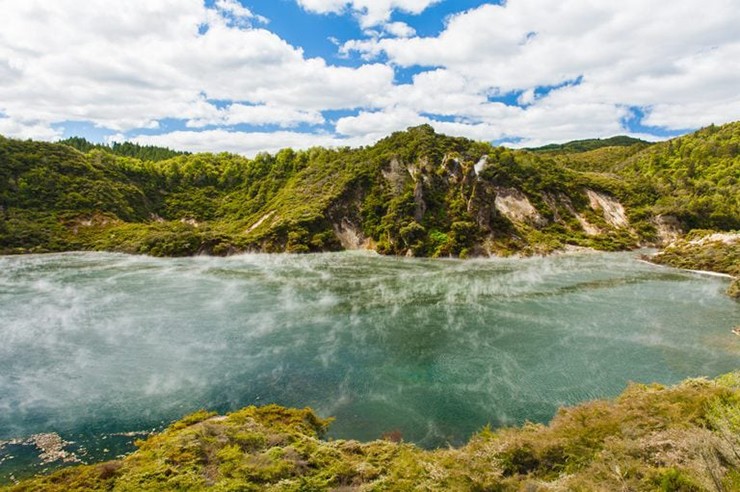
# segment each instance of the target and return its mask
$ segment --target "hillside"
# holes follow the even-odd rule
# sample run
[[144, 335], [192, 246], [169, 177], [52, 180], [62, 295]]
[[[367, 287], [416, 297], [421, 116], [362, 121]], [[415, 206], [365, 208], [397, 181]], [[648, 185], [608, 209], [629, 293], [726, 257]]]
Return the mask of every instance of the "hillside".
[[117, 461], [68, 468], [7, 487], [8, 491], [169, 490], [454, 490], [659, 490], [670, 491], [739, 490], [740, 482], [740, 372], [713, 379], [691, 379], [673, 387], [632, 384], [615, 401], [595, 401], [560, 410], [549, 425], [527, 424], [523, 427], [497, 430], [483, 429], [463, 447], [427, 451], [401, 441], [401, 436], [391, 433], [383, 441], [366, 442], [320, 439], [330, 422], [316, 416], [310, 409], [296, 410], [275, 406], [249, 407], [222, 417], [202, 410], [170, 425], [165, 431], [138, 443], [139, 450]]
[[144, 146], [129, 142], [114, 142], [109, 145], [98, 144], [92, 143], [83, 138], [77, 137], [71, 137], [57, 142], [72, 147], [82, 152], [86, 153], [92, 150], [102, 150], [113, 154], [127, 157], [131, 157], [146, 161], [156, 161], [165, 160], [180, 155], [187, 155], [190, 153], [176, 151], [166, 148], [146, 145]]
[[689, 229], [717, 229], [721, 230], [740, 229], [740, 123], [732, 123], [718, 127], [713, 125], [692, 134], [655, 145], [615, 166], [613, 171], [634, 183], [649, 182], [659, 194], [654, 207], [655, 213], [674, 216]]
[[695, 230], [684, 238], [670, 243], [659, 253], [646, 259], [655, 263], [685, 269], [718, 272], [731, 276], [733, 280], [727, 292], [730, 297], [740, 299], [740, 233], [736, 232], [724, 233], [712, 233], [708, 231]]
[[528, 148], [527, 150], [537, 153], [577, 153], [591, 151], [606, 147], [631, 147], [638, 145], [644, 148], [650, 145], [648, 141], [626, 136], [617, 136], [604, 139], [588, 139], [572, 141], [562, 144], [551, 144], [534, 148]]
[[546, 151], [516, 151], [479, 142], [436, 134], [428, 124], [396, 133], [367, 148], [284, 150], [275, 155], [261, 154], [252, 159], [229, 154], [182, 154], [162, 160], [129, 158], [95, 146], [84, 153], [68, 145], [0, 139], [0, 253], [14, 253], [74, 250], [108, 250], [164, 256], [188, 255], [197, 253], [226, 254], [240, 251], [303, 252], [371, 248], [383, 254], [431, 256], [545, 253], [572, 245], [608, 250], [626, 249], [670, 239], [691, 228], [731, 229], [740, 227], [739, 150], [740, 122], [653, 145], [628, 140], [600, 141], [608, 146], [579, 144]]

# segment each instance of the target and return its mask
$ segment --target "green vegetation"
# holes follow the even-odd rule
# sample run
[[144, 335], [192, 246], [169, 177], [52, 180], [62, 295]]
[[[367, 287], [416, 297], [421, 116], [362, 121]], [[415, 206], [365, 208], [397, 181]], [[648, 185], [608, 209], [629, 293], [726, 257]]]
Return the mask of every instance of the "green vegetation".
[[650, 207], [650, 212], [655, 215], [667, 215], [676, 217], [686, 229], [714, 229], [723, 230], [740, 229], [740, 122], [718, 126], [712, 125], [697, 132], [644, 148], [640, 145], [621, 149], [604, 148], [590, 153], [580, 154], [558, 155], [557, 160], [563, 164], [582, 171], [593, 171], [617, 176], [643, 195], [641, 201]]
[[428, 124], [398, 132], [367, 148], [288, 150], [249, 159], [231, 154], [180, 154], [164, 149], [126, 144], [99, 146], [77, 138], [54, 144], [0, 138], [0, 254], [75, 250], [107, 250], [156, 255], [228, 254], [241, 251], [310, 252], [369, 246], [384, 254], [427, 256], [460, 256], [547, 253], [570, 245], [617, 251], [661, 242], [656, 216], [672, 217], [681, 227], [725, 230], [740, 227], [739, 151], [740, 123], [735, 123], [654, 145], [623, 137], [522, 151], [436, 134]]
[[656, 188], [659, 197], [653, 208], [655, 213], [675, 216], [689, 229], [716, 229], [723, 230], [740, 229], [740, 124], [734, 123], [720, 127], [710, 126], [694, 134], [672, 140], [653, 146], [645, 152], [637, 154], [618, 167], [618, 172], [632, 181], [647, 180]]
[[587, 151], [579, 152], [541, 152], [540, 154], [551, 158], [560, 164], [568, 168], [584, 172], [591, 172], [606, 173], [612, 176], [617, 176], [614, 170], [617, 165], [623, 162], [627, 159], [649, 147], [648, 143], [629, 146], [619, 146], [603, 147]]
[[317, 417], [310, 409], [296, 410], [271, 405], [246, 408], [222, 417], [203, 411], [191, 415], [137, 445], [140, 449], [123, 459], [98, 464], [70, 467], [9, 486], [8, 491], [169, 490], [264, 490], [284, 491], [335, 490], [578, 490], [653, 490], [674, 491], [737, 490], [740, 486], [740, 373], [732, 373], [713, 380], [690, 379], [674, 387], [632, 384], [614, 401], [595, 401], [560, 410], [549, 425], [527, 424], [520, 428], [493, 430], [486, 427], [461, 448], [426, 450], [402, 442], [396, 433], [383, 440], [365, 443], [342, 440], [325, 441], [321, 437], [330, 421]]
[[551, 144], [540, 147], [526, 149], [533, 152], [540, 153], [551, 153], [555, 152], [564, 153], [576, 153], [590, 151], [607, 147], [632, 147], [636, 145], [643, 147], [647, 147], [649, 143], [643, 140], [626, 136], [616, 136], [611, 138], [601, 139], [589, 139], [573, 141], [563, 144]]
[[684, 269], [710, 271], [728, 274], [735, 278], [727, 291], [732, 298], [740, 299], [740, 233], [736, 232], [732, 233], [718, 234], [711, 231], [698, 230], [690, 232], [683, 240], [672, 243], [658, 254], [647, 259], [656, 263]]
[[84, 153], [90, 152], [92, 150], [102, 150], [116, 155], [136, 158], [145, 161], [156, 161], [165, 160], [180, 155], [186, 155], [190, 153], [176, 151], [166, 148], [154, 146], [144, 146], [129, 142], [114, 142], [110, 145], [94, 144], [81, 137], [71, 137], [58, 142], [74, 148]]

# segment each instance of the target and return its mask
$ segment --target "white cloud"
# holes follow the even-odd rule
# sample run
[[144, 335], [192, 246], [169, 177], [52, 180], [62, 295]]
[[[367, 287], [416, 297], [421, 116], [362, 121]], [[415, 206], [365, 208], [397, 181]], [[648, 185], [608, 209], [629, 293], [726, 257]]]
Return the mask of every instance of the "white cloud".
[[522, 92], [520, 96], [518, 97], [517, 101], [519, 105], [524, 106], [532, 104], [535, 102], [536, 98], [535, 90], [532, 88]]
[[406, 38], [416, 35], [415, 29], [403, 22], [391, 22], [384, 25], [383, 28], [387, 33], [397, 37]]
[[189, 120], [187, 126], [193, 128], [198, 128], [213, 125], [221, 126], [225, 125], [230, 126], [242, 124], [259, 125], [277, 125], [284, 128], [293, 127], [303, 123], [316, 125], [324, 123], [324, 119], [320, 112], [301, 110], [289, 107], [284, 107], [265, 105], [255, 105], [233, 104], [221, 110], [215, 108], [211, 105], [207, 105], [209, 114], [202, 117]]
[[283, 148], [304, 149], [317, 146], [329, 147], [350, 146], [357, 146], [372, 143], [368, 138], [342, 138], [327, 134], [316, 134], [286, 131], [272, 132], [241, 132], [218, 129], [201, 131], [180, 131], [159, 135], [142, 135], [130, 140], [143, 145], [154, 145], [195, 152], [231, 152], [249, 156], [253, 156], [261, 152], [267, 152], [274, 153]]
[[265, 17], [253, 14], [251, 11], [236, 0], [216, 0], [215, 5], [216, 8], [243, 21], [247, 21], [255, 20], [261, 23], [268, 23], [268, 21]]
[[723, 123], [728, 121], [727, 115], [734, 115], [734, 119], [740, 118], [740, 100], [734, 98], [724, 101], [717, 101], [710, 104], [703, 103], [671, 104], [661, 104], [650, 107], [643, 123], [648, 126], [665, 127], [680, 129], [691, 129], [700, 126], [707, 126], [714, 123]]
[[[152, 127], [153, 122], [166, 118], [196, 120], [213, 116], [215, 109], [204, 98], [234, 101], [273, 108], [288, 108], [294, 117], [278, 114], [275, 121], [267, 121], [267, 115], [252, 115], [260, 124], [273, 123], [291, 125], [293, 121], [318, 122], [317, 112], [322, 110], [373, 106], [373, 98], [392, 89], [393, 69], [382, 64], [368, 64], [358, 68], [330, 66], [321, 58], [306, 58], [302, 52], [266, 29], [233, 25], [232, 16], [250, 17], [253, 13], [232, 0], [223, 0], [214, 8], [206, 8], [200, 0], [130, 0], [113, 8], [108, 0], [60, 0], [56, 2], [0, 0], [4, 26], [0, 33], [0, 112], [13, 122], [34, 121], [37, 127], [71, 120], [88, 121], [98, 126], [118, 131]], [[209, 27], [205, 33], [198, 34], [203, 25]], [[230, 18], [221, 14], [228, 9]]]
[[[740, 11], [732, 0], [708, 0], [699, 5], [689, 1], [653, 0], [647, 16], [644, 1], [631, 0], [615, 3], [597, 3], [587, 0], [519, 0], [501, 5], [486, 5], [449, 18], [445, 30], [436, 37], [388, 38], [356, 40], [345, 43], [342, 48], [344, 54], [358, 52], [369, 60], [383, 53], [393, 63], [403, 67], [420, 66], [443, 67], [449, 78], [456, 76], [465, 80], [464, 86], [455, 90], [456, 95], [480, 96], [522, 91], [519, 103], [532, 105], [524, 112], [532, 122], [539, 121], [540, 113], [567, 111], [570, 106], [597, 112], [593, 116], [598, 122], [606, 106], [618, 118], [620, 106], [644, 106], [654, 108], [646, 122], [672, 128], [697, 127], [707, 120], [730, 121], [740, 117], [737, 110], [740, 82]], [[617, 120], [607, 128], [597, 124], [573, 129], [570, 135], [577, 137], [588, 131], [621, 130]], [[542, 86], [557, 86], [580, 77], [581, 83], [535, 97], [535, 89]], [[537, 128], [520, 128], [515, 119], [490, 123], [531, 135]], [[690, 117], [688, 107], [695, 111], [695, 123], [686, 126]], [[456, 114], [462, 117], [468, 116], [464, 110]], [[704, 110], [712, 117], [701, 117]]]
[[334, 13], [340, 13], [346, 6], [350, 2], [345, 0], [297, 0], [298, 4], [307, 11], [323, 14]]
[[0, 135], [10, 136], [15, 138], [24, 139], [45, 140], [49, 141], [53, 140], [57, 140], [63, 135], [60, 130], [54, 129], [45, 124], [36, 122], [28, 122], [0, 116]]
[[[706, 0], [699, 5], [688, 0], [651, 0], [648, 12], [645, 1], [597, 2], [590, 0], [513, 0], [500, 5], [486, 5], [451, 16], [439, 36], [419, 37], [410, 25], [393, 21], [393, 12], [422, 13], [436, 0], [297, 0], [305, 10], [318, 13], [347, 13], [356, 16], [368, 37], [343, 43], [340, 54], [367, 58], [360, 66], [339, 66], [319, 57], [312, 58], [274, 33], [246, 0], [218, 0], [208, 9], [201, 0], [129, 0], [120, 4], [107, 0], [0, 0], [3, 23], [0, 41], [0, 133], [21, 138], [55, 139], [65, 121], [80, 121], [132, 136], [168, 118], [184, 120], [190, 129], [209, 129], [135, 138], [139, 141], [195, 150], [232, 150], [245, 154], [287, 146], [367, 144], [391, 132], [425, 122], [446, 133], [487, 140], [518, 137], [522, 146], [627, 133], [622, 123], [636, 106], [646, 114], [642, 124], [680, 130], [740, 119], [740, 13], [735, 0]], [[312, 134], [289, 130], [299, 125], [320, 125], [325, 132], [324, 110], [357, 110], [357, 115], [338, 119], [333, 132]], [[241, 124], [279, 126], [283, 131], [242, 133], [223, 129]], [[395, 70], [410, 68], [415, 74], [408, 83], [394, 83]]]
[[356, 116], [345, 117], [338, 120], [336, 124], [336, 129], [339, 134], [357, 138], [359, 137], [368, 136], [372, 139], [377, 139], [387, 135], [393, 131], [402, 130], [410, 126], [414, 126], [429, 122], [429, 119], [421, 116], [416, 112], [412, 110], [403, 108], [390, 108], [386, 110], [378, 112], [361, 112]]
[[296, 0], [307, 11], [323, 14], [333, 13], [338, 14], [348, 9], [357, 17], [362, 27], [367, 28], [387, 23], [390, 19], [392, 12], [396, 10], [418, 15], [431, 5], [439, 2], [441, 0]]

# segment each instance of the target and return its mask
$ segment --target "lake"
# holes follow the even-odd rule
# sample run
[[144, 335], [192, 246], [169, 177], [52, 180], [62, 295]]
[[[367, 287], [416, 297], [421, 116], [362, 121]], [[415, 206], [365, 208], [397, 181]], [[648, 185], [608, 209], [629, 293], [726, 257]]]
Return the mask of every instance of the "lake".
[[315, 409], [322, 416], [336, 416], [329, 437], [368, 440], [396, 430], [407, 440], [426, 447], [461, 444], [484, 425], [501, 426], [531, 421], [548, 422], [559, 406], [618, 395], [630, 381], [672, 383], [688, 377], [714, 376], [740, 367], [740, 339], [729, 331], [740, 322], [740, 304], [723, 295], [728, 279], [669, 269], [639, 261], [637, 253], [590, 253], [523, 259], [418, 259], [387, 257], [361, 252], [308, 255], [251, 255], [165, 259], [104, 253], [77, 253], [0, 257], [0, 442], [0, 478], [19, 477], [44, 469], [35, 447], [20, 443], [33, 434], [54, 432], [70, 443], [66, 447], [84, 461], [108, 459], [133, 449], [132, 440], [202, 407], [223, 412], [249, 405], [270, 403]]

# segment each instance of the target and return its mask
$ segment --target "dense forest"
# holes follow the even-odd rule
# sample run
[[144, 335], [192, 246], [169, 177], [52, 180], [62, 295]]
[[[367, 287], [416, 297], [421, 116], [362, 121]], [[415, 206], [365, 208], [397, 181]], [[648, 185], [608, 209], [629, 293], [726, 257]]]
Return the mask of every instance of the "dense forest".
[[387, 490], [494, 491], [513, 490], [646, 490], [667, 491], [740, 490], [740, 373], [730, 373], [714, 380], [692, 379], [674, 387], [632, 384], [615, 401], [595, 401], [560, 410], [549, 425], [527, 424], [523, 428], [483, 429], [463, 447], [427, 451], [403, 442], [400, 435], [390, 434], [384, 439], [366, 443], [354, 441], [320, 439], [330, 422], [316, 416], [310, 409], [294, 410], [272, 405], [249, 407], [222, 417], [202, 410], [174, 423], [161, 433], [138, 442], [138, 451], [117, 461], [67, 468], [49, 475], [30, 479], [6, 488], [15, 492], [39, 490], [51, 491], [228, 490], [252, 491]]
[[631, 147], [635, 145], [650, 146], [649, 142], [631, 137], [625, 136], [617, 136], [605, 139], [587, 139], [568, 142], [564, 144], [551, 144], [540, 147], [532, 148], [528, 148], [527, 150], [538, 153], [552, 153], [556, 152], [565, 153], [575, 153], [595, 150], [606, 147]]
[[81, 137], [72, 137], [59, 141], [59, 143], [67, 145], [85, 153], [95, 149], [102, 150], [117, 155], [136, 158], [141, 160], [154, 161], [165, 160], [180, 155], [188, 155], [188, 152], [175, 151], [171, 149], [155, 146], [143, 146], [135, 143], [127, 142], [114, 142], [108, 145], [92, 143]]
[[132, 144], [96, 145], [77, 138], [51, 143], [0, 139], [0, 253], [12, 253], [75, 250], [104, 250], [171, 256], [205, 253], [221, 255], [242, 251], [307, 252], [369, 247], [383, 254], [426, 256], [468, 256], [511, 253], [540, 254], [571, 246], [616, 250], [661, 243], [694, 228], [727, 230], [740, 228], [740, 123], [729, 124], [653, 145], [625, 137], [584, 141], [530, 150], [513, 150], [484, 143], [436, 134], [428, 124], [392, 134], [371, 146], [356, 148], [286, 150], [249, 159], [233, 154], [188, 154]]

